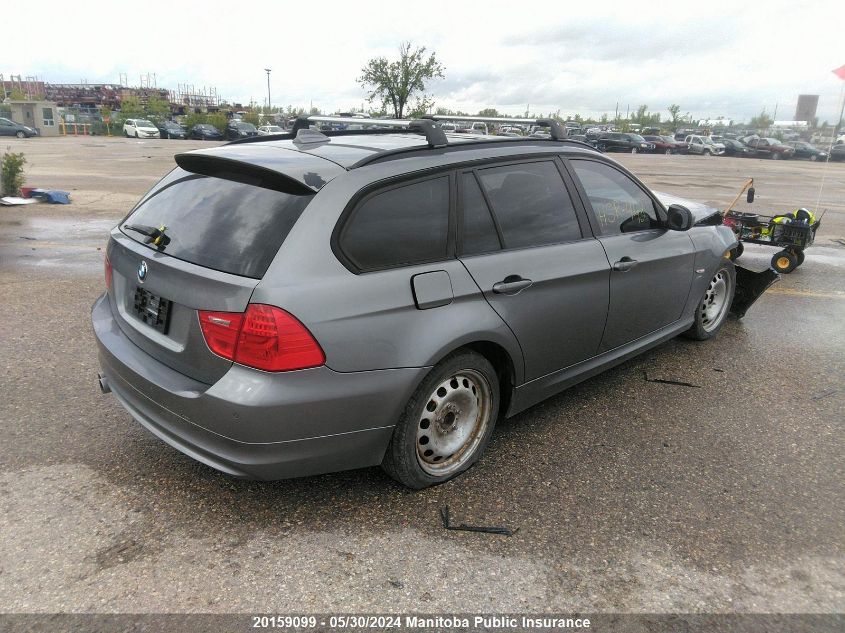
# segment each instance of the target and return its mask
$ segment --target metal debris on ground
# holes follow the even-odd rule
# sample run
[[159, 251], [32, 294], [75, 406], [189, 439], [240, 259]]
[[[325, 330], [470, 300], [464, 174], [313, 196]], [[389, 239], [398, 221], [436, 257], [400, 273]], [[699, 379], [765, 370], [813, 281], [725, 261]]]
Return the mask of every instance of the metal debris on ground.
[[815, 394], [812, 397], [813, 400], [820, 400], [836, 393], [840, 390], [836, 389], [828, 389]]
[[688, 382], [672, 380], [653, 378], [649, 378], [647, 372], [643, 370], [644, 377], [647, 382], [651, 382], [655, 383], [666, 384], [691, 388], [701, 388], [701, 385], [696, 385]]
[[465, 531], [496, 534], [511, 536], [517, 532], [519, 528], [512, 529], [501, 526], [472, 526], [462, 523], [456, 525], [451, 523], [450, 518], [450, 510], [447, 504], [440, 512], [444, 528], [448, 530]]

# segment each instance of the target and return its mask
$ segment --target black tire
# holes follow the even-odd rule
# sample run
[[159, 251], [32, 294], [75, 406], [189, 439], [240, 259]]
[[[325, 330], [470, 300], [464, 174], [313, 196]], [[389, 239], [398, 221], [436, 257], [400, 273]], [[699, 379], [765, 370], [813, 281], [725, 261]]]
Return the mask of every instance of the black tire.
[[[409, 488], [421, 489], [448, 481], [470, 468], [482, 455], [490, 438], [498, 416], [500, 402], [498, 377], [492, 364], [484, 357], [470, 350], [462, 350], [451, 355], [434, 367], [423, 380], [412, 395], [396, 426], [381, 466], [390, 476]], [[474, 419], [469, 411], [463, 422], [473, 426], [463, 445], [444, 458], [425, 446], [449, 451], [448, 442], [456, 438], [450, 435], [456, 428], [467, 405], [477, 409]], [[476, 397], [476, 404], [467, 403], [467, 398]], [[429, 440], [427, 432], [434, 438]]]
[[125, 130], [124, 131], [124, 135], [126, 138], [130, 138], [130, 137], [129, 133]]
[[738, 242], [737, 246], [730, 250], [730, 258], [733, 262], [742, 255], [744, 251], [744, 247], [742, 242]]
[[139, 135], [137, 131], [136, 131], [134, 136], [136, 137], [134, 138], [139, 138]]
[[771, 159], [776, 160], [780, 160], [781, 157], [779, 153], [775, 152], [772, 152], [771, 155]]
[[632, 147], [630, 153], [633, 154], [637, 154], [638, 152], [638, 148], [634, 147]]
[[818, 159], [818, 155], [814, 154], [813, 154], [809, 156], [810, 161], [817, 161]]
[[14, 135], [19, 139], [23, 139], [27, 136], [25, 132], [21, 130], [20, 130]]
[[776, 272], [783, 274], [791, 273], [798, 265], [798, 258], [793, 254], [785, 250], [784, 250], [777, 253], [772, 257], [771, 266]]
[[797, 261], [796, 267], [800, 266], [804, 263], [805, 259], [805, 255], [803, 251], [804, 250], [797, 250], [793, 251], [793, 253], [796, 257]]
[[[689, 338], [700, 341], [708, 340], [716, 336], [726, 320], [735, 294], [736, 284], [736, 275], [734, 266], [732, 262], [725, 262], [716, 270], [696, 308], [694, 324], [683, 334]], [[724, 288], [720, 291], [719, 284], [724, 284]], [[719, 302], [719, 306], [715, 305], [717, 297]]]

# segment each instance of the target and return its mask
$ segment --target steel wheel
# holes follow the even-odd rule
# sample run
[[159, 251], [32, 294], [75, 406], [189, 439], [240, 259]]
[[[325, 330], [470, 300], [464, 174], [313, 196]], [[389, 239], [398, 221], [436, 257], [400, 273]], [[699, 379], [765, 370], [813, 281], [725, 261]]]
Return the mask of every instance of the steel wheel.
[[730, 287], [731, 279], [725, 270], [720, 270], [711, 281], [705, 293], [704, 298], [700, 306], [702, 329], [706, 332], [711, 332], [719, 326], [724, 318], [728, 310], [728, 299], [730, 295]]
[[18, 139], [22, 139], [26, 137], [26, 135], [23, 131], [19, 131], [15, 134]]
[[427, 403], [424, 407], [417, 426], [416, 437], [417, 456], [420, 467], [428, 474], [438, 477], [448, 476], [457, 471], [471, 458], [484, 437], [491, 418], [492, 406], [492, 395], [490, 386], [483, 374], [471, 369], [464, 369], [456, 372], [437, 386], [430, 395]]

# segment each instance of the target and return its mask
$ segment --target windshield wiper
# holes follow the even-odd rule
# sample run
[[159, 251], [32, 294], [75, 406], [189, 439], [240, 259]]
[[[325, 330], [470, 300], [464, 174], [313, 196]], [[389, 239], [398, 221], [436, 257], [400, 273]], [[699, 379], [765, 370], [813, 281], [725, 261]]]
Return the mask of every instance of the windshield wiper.
[[156, 246], [159, 250], [163, 250], [170, 242], [170, 238], [165, 233], [167, 227], [163, 225], [158, 228], [146, 225], [137, 225], [123, 224], [124, 229], [136, 232], [146, 236], [144, 243]]

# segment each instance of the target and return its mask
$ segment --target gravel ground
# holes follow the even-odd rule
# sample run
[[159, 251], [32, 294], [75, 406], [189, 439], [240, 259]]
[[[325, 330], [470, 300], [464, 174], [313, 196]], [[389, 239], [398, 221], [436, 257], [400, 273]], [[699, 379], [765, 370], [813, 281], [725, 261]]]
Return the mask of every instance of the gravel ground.
[[[803, 266], [768, 292], [742, 321], [730, 320], [716, 340], [702, 345], [678, 338], [499, 424], [483, 461], [463, 477], [437, 488], [411, 494], [374, 469], [271, 483], [237, 481], [190, 460], [150, 435], [96, 386], [97, 361], [89, 320], [89, 307], [102, 289], [102, 254], [106, 233], [172, 164], [172, 155], [201, 143], [80, 137], [7, 142], [13, 150], [26, 152], [29, 185], [71, 190], [73, 205], [0, 208], [0, 390], [0, 612], [398, 612], [692, 612], [747, 613], [842, 612], [845, 607], [845, 493], [843, 487], [845, 396], [845, 241], [845, 164], [830, 164], [821, 206], [828, 209], [818, 240]], [[620, 159], [653, 188], [724, 206], [748, 175], [756, 179], [758, 213], [815, 205], [824, 165], [806, 162], [623, 154]], [[520, 528], [514, 537], [444, 531], [437, 511], [448, 503], [455, 520]], [[742, 259], [749, 267], [765, 268], [773, 250], [751, 246]], [[700, 389], [645, 382], [642, 374], [689, 382]]]

